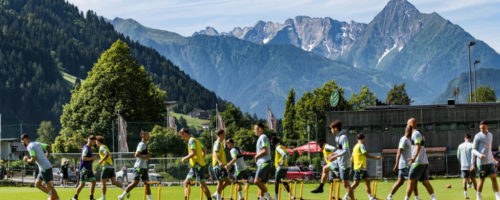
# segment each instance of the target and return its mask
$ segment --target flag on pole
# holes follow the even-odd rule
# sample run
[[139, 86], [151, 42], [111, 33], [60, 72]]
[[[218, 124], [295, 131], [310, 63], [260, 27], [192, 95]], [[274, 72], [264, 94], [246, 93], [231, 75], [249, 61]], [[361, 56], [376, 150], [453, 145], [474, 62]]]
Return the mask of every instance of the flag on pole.
[[222, 117], [218, 111], [218, 105], [216, 104], [216, 125], [217, 130], [221, 129], [225, 131], [226, 128], [224, 123]]
[[175, 118], [173, 116], [169, 116], [169, 120], [170, 128], [171, 128], [175, 131], [173, 132], [177, 132], [177, 127], [175, 122]]
[[118, 132], [119, 130], [118, 139], [118, 152], [129, 152], [129, 150], [127, 142], [127, 123], [120, 114], [119, 116], [118, 114], [119, 125]]
[[267, 115], [267, 124], [269, 128], [269, 129], [274, 130], [275, 130], [276, 126], [276, 120], [273, 114], [267, 104], [266, 103]]

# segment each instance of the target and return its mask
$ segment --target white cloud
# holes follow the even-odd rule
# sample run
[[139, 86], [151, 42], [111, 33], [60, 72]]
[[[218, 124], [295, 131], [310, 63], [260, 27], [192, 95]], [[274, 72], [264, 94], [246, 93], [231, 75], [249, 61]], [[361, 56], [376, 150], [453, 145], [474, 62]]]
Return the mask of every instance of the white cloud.
[[[67, 0], [85, 11], [91, 9], [103, 16], [111, 19], [115, 17], [132, 18], [147, 26], [176, 32], [186, 36], [191, 34], [208, 26], [214, 27], [220, 31], [228, 31], [237, 26], [249, 26], [254, 24], [259, 20], [280, 22], [298, 15], [304, 15], [314, 17], [329, 17], [346, 22], [352, 20], [367, 23], [379, 12], [380, 12], [388, 1], [356, 0], [233, 0]], [[498, 51], [500, 47], [500, 39], [493, 34], [483, 34], [490, 32], [491, 27], [500, 27], [500, 16], [498, 11], [500, 7], [500, 0], [410, 0], [420, 11], [425, 13], [436, 12], [454, 23], [459, 25], [476, 37], [485, 41]], [[491, 16], [486, 18], [481, 16]]]

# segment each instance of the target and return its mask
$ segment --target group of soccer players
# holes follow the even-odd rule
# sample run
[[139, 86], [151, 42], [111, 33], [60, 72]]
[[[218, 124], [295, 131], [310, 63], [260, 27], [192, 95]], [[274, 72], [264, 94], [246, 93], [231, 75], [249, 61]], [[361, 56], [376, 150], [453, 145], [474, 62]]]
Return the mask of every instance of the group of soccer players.
[[[244, 198], [239, 180], [247, 180], [250, 174], [240, 149], [236, 147], [232, 139], [226, 139], [226, 134], [224, 130], [218, 130], [212, 153], [212, 166], [217, 182], [216, 193], [211, 194], [205, 182], [206, 163], [203, 158], [208, 151], [199, 140], [191, 136], [188, 130], [183, 128], [179, 131], [179, 136], [188, 143], [188, 155], [182, 158], [183, 163], [188, 162], [190, 169], [184, 182], [185, 192], [185, 198], [187, 199], [191, 182], [195, 180], [199, 183], [203, 192], [208, 200], [214, 199], [222, 200], [222, 190], [234, 180], [241, 200]], [[342, 129], [342, 121], [336, 120], [330, 124], [330, 130], [335, 138], [335, 144], [326, 144], [324, 138], [319, 141], [327, 165], [322, 168], [321, 184], [311, 193], [322, 193], [325, 182], [339, 178], [347, 191], [343, 199], [355, 199], [354, 191], [359, 184], [364, 181], [369, 200], [377, 199], [371, 194], [370, 181], [366, 167], [366, 158], [381, 160], [381, 156], [374, 156], [367, 153], [364, 133], [357, 134], [357, 143], [352, 150], [352, 155], [346, 131]], [[106, 198], [106, 183], [108, 179], [115, 185], [124, 190], [123, 194], [119, 195], [117, 199], [122, 200], [130, 195], [130, 191], [138, 185], [141, 179], [144, 183], [148, 200], [151, 200], [151, 191], [148, 183], [149, 179], [147, 161], [153, 156], [148, 150], [149, 133], [143, 131], [135, 153], [136, 161], [134, 165], [134, 178], [131, 184], [126, 187], [117, 182], [111, 153], [104, 143], [104, 137], [90, 135], [87, 140], [87, 144], [83, 146], [78, 169], [80, 173], [80, 183], [72, 200], [78, 200], [78, 196], [86, 182], [90, 182], [90, 199], [93, 200], [94, 189], [96, 182], [92, 167], [93, 161], [97, 160], [102, 167], [101, 174], [102, 200]], [[425, 149], [425, 138], [417, 129], [417, 122], [416, 118], [410, 118], [405, 129], [405, 134], [401, 137], [398, 147], [395, 166], [393, 170], [398, 173], [398, 178], [387, 198], [391, 200], [398, 189], [407, 181], [405, 200], [409, 200], [412, 193], [415, 193], [415, 199], [419, 200], [417, 186], [418, 181], [422, 182], [432, 199], [436, 199], [433, 188], [429, 181], [429, 163]], [[481, 192], [486, 178], [490, 176], [496, 199], [500, 200], [500, 196], [496, 176], [495, 164], [499, 164], [493, 159], [491, 147], [493, 139], [486, 122], [480, 121], [480, 132], [476, 134], [471, 144], [471, 136], [467, 134], [464, 138], [465, 142], [458, 147], [457, 156], [461, 164], [461, 170], [465, 198], [469, 199], [467, 192], [467, 183], [472, 182], [477, 192], [477, 199], [481, 200]], [[279, 139], [275, 137], [270, 142], [268, 137], [264, 134], [264, 125], [259, 123], [254, 126], [254, 132], [257, 138], [255, 161], [257, 166], [254, 183], [258, 188], [260, 200], [266, 199], [272, 200], [266, 186], [271, 170], [271, 145], [275, 147], [274, 165], [275, 169], [275, 190], [277, 199], [279, 186], [282, 180], [286, 178], [288, 163], [288, 152], [280, 143]], [[22, 144], [26, 146], [29, 154], [22, 159], [31, 163], [36, 162], [40, 172], [37, 177], [35, 186], [50, 196], [49, 199], [60, 199], [52, 183], [52, 166], [48, 159], [50, 152], [50, 145], [37, 142], [31, 142], [28, 135], [24, 134], [21, 137]], [[92, 148], [97, 144], [99, 151], [99, 158], [92, 155]], [[231, 159], [227, 162], [224, 143], [230, 151]], [[290, 193], [290, 186], [283, 181], [286, 190]], [[475, 173], [480, 177], [479, 182], [476, 186]], [[351, 167], [353, 174], [351, 185]]]

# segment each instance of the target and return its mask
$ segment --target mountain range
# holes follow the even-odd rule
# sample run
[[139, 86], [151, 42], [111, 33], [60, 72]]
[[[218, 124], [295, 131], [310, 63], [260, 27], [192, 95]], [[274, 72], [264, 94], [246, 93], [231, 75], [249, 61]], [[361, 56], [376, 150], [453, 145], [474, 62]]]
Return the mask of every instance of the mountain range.
[[[439, 103], [445, 102], [449, 99], [455, 98], [457, 103], [463, 103], [467, 102], [467, 98], [469, 97], [469, 73], [462, 73], [457, 77], [451, 81], [450, 81], [445, 90], [434, 102]], [[493, 88], [497, 97], [500, 97], [500, 81], [499, 76], [500, 78], [500, 69], [481, 68], [476, 71], [477, 80], [476, 85], [478, 89], [481, 86], [489, 86]], [[459, 92], [457, 97], [454, 96], [454, 91], [458, 86]], [[472, 81], [474, 80], [474, 74], [472, 74]], [[472, 82], [473, 87], [474, 87], [474, 82]]]
[[488, 68], [500, 68], [500, 55], [488, 45], [472, 36], [459, 26], [445, 19], [435, 12], [430, 14], [422, 13], [409, 2], [405, 0], [391, 0], [374, 18], [370, 23], [366, 24], [352, 21], [348, 23], [335, 20], [328, 17], [322, 18], [313, 18], [305, 16], [298, 16], [281, 23], [259, 21], [254, 26], [241, 28], [236, 26], [232, 31], [220, 33], [212, 27], [208, 27], [204, 30], [195, 33], [194, 35], [204, 34], [215, 36], [230, 36], [260, 44], [289, 44], [327, 58], [340, 61], [357, 68], [367, 68], [390, 72], [405, 79], [409, 79], [421, 82], [432, 88], [436, 92], [442, 92], [449, 81], [468, 69], [468, 55], [467, 46], [470, 41], [475, 41], [476, 45], [472, 47], [471, 56], [475, 59], [481, 60], [481, 66]]
[[[206, 87], [214, 91], [223, 98], [233, 102], [244, 110], [264, 116], [267, 103], [279, 117], [284, 112], [284, 100], [292, 86], [300, 96], [303, 92], [319, 87], [328, 80], [334, 80], [345, 89], [347, 99], [354, 92], [358, 92], [363, 85], [367, 85], [378, 94], [386, 94], [394, 83], [402, 83], [406, 81], [411, 95], [418, 96], [423, 93], [427, 94], [422, 96], [432, 96], [432, 91], [412, 80], [408, 81], [393, 75], [372, 69], [357, 69], [338, 61], [328, 59], [310, 52], [304, 51], [292, 45], [268, 44], [258, 44], [230, 36], [210, 36], [201, 34], [190, 37], [183, 37], [175, 33], [145, 27], [133, 20], [116, 18], [111, 22], [118, 31], [140, 42], [157, 50]], [[425, 99], [414, 98], [422, 103]]]
[[284, 100], [289, 89], [294, 86], [299, 96], [302, 92], [318, 87], [324, 82], [333, 79], [346, 89], [346, 99], [353, 92], [357, 92], [362, 85], [368, 86], [383, 100], [389, 88], [394, 84], [406, 82], [408, 91], [415, 104], [427, 104], [435, 102], [437, 97], [445, 90], [447, 83], [468, 69], [468, 57], [467, 44], [471, 41], [477, 41], [471, 52], [473, 59], [480, 59], [482, 68], [500, 68], [500, 55], [485, 43], [476, 39], [460, 27], [445, 19], [436, 13], [426, 14], [419, 11], [407, 0], [390, 0], [381, 12], [368, 24], [356, 22], [342, 22], [327, 17], [317, 18], [298, 16], [281, 23], [259, 21], [253, 27], [237, 27], [228, 32], [219, 32], [210, 26], [188, 38], [172, 32], [145, 27], [133, 20], [116, 18], [112, 22], [116, 30], [145, 45], [154, 48], [177, 65], [188, 74], [208, 88], [225, 98], [232, 101], [245, 110], [264, 116], [265, 104], [269, 104], [279, 117], [284, 109]]

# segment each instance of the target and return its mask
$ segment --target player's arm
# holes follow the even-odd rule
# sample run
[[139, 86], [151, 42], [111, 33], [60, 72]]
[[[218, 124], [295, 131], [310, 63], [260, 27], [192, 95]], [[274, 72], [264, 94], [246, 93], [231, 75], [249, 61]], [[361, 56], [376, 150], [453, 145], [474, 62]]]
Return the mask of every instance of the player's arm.
[[237, 160], [238, 158], [237, 159], [237, 154], [236, 152], [232, 152], [230, 153], [231, 155], [232, 160], [229, 162], [228, 162], [226, 166], [228, 166], [228, 167], [233, 165]]
[[288, 155], [282, 148], [278, 148], [277, 150], [278, 152], [282, 157], [282, 159], [280, 163], [279, 162], [279, 166], [282, 166], [286, 163], [284, 163], [288, 156]]
[[[183, 157], [181, 161], [182, 161], [183, 164], [186, 160], [193, 158], [196, 154], [196, 143], [195, 141], [191, 139], [188, 143], [190, 151], [188, 152], [190, 152], [187, 156]], [[207, 150], [203, 148], [204, 149], [202, 153]]]
[[141, 142], [138, 146], [136, 151], [134, 155], [137, 158], [146, 159], [146, 160], [150, 158], [151, 156], [151, 155], [149, 152], [148, 155], [143, 155], [139, 153], [142, 152], [145, 148], [144, 144], [142, 143]]
[[100, 164], [106, 160], [109, 156], [109, 151], [108, 153], [105, 149], [101, 149], [103, 150], [99, 150], [104, 153], [105, 156], [101, 159], [99, 160], [99, 164]]
[[416, 151], [412, 158], [409, 159], [409, 163], [410, 165], [414, 163], [418, 156], [420, 152], [421, 148], [421, 143], [419, 142], [414, 144], [416, 145]]
[[255, 160], [256, 160], [261, 157], [265, 156], [269, 150], [270, 149], [268, 149], [270, 145], [269, 146], [269, 141], [264, 141], [263, 145], [262, 143], [262, 148], [260, 153], [255, 156]]
[[[365, 155], [367, 158], [379, 160], [381, 159], [381, 156], [374, 156], [368, 153], [367, 152], [366, 147], [363, 145], [361, 145], [360, 148], [361, 154]], [[351, 159], [352, 161], [352, 156]]]
[[85, 147], [82, 151], [82, 153], [81, 157], [83, 161], [90, 161], [97, 160], [97, 157], [86, 157], [88, 153], [87, 147], [86, 149]]
[[332, 160], [344, 155], [348, 153], [349, 147], [349, 142], [347, 138], [347, 136], [343, 135], [341, 139], [340, 138], [340, 143], [342, 147], [342, 149], [341, 150], [340, 148], [334, 156], [332, 156]]
[[29, 151], [30, 159], [28, 156], [24, 156], [23, 160], [29, 163], [32, 163], [37, 161], [36, 155], [36, 151], [34, 149], [30, 148], [28, 148], [28, 153]]
[[479, 141], [478, 137], [475, 137], [473, 142], [472, 151], [473, 155], [474, 155], [480, 158], [484, 158], [486, 156], [480, 152], [479, 153], [478, 147], [480, 143], [480, 139]]
[[398, 167], [400, 159], [401, 154], [404, 147], [401, 144], [397, 150], [395, 165], [394, 164], [393, 171], [396, 172], [397, 172]]
[[461, 161], [460, 154], [461, 154], [460, 147], [457, 149], [457, 158], [459, 162]]
[[213, 156], [215, 156], [216, 160], [220, 167], [224, 167], [223, 163], [222, 162], [217, 153], [221, 147], [221, 143], [219, 141], [213, 150]]

